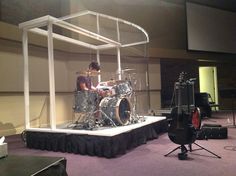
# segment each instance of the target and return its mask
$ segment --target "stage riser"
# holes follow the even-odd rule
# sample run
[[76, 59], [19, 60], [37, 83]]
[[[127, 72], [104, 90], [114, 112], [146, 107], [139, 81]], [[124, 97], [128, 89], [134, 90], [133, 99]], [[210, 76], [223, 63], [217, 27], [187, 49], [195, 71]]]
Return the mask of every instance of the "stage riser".
[[158, 138], [158, 134], [162, 133], [167, 131], [167, 124], [166, 120], [162, 120], [155, 123], [151, 124], [117, 135], [109, 137], [105, 136], [86, 135], [76, 134], [57, 133], [41, 132], [26, 131], [26, 139], [28, 148], [44, 150], [59, 152], [63, 152], [94, 156], [104, 157], [111, 158], [124, 154], [129, 150], [138, 146], [144, 144], [149, 140]]

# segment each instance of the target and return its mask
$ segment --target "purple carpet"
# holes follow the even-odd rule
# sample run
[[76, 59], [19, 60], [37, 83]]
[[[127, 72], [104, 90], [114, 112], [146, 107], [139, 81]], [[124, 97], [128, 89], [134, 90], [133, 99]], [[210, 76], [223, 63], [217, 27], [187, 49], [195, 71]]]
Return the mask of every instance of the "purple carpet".
[[[150, 141], [146, 144], [140, 146], [129, 151], [125, 154], [112, 159], [102, 158], [92, 156], [54, 152], [31, 149], [26, 148], [19, 135], [11, 136], [7, 137], [8, 146], [9, 150], [9, 154], [20, 155], [52, 156], [65, 157], [67, 160], [67, 172], [69, 176], [145, 176], [175, 176], [200, 176], [234, 176], [236, 171], [235, 163], [236, 159], [236, 128], [232, 126], [232, 113], [214, 113], [212, 118], [208, 119], [204, 119], [202, 123], [210, 123], [214, 124], [217, 123], [228, 127], [228, 139], [220, 139], [196, 140], [195, 142], [222, 157], [221, 159], [215, 157], [215, 156], [204, 150], [200, 150], [192, 152], [188, 152], [188, 156], [187, 160], [179, 160], [178, 157], [179, 150], [175, 151], [167, 157], [164, 157], [164, 155], [179, 145], [172, 143], [169, 139], [167, 133], [160, 135], [158, 139]], [[199, 148], [193, 144], [192, 149]]]

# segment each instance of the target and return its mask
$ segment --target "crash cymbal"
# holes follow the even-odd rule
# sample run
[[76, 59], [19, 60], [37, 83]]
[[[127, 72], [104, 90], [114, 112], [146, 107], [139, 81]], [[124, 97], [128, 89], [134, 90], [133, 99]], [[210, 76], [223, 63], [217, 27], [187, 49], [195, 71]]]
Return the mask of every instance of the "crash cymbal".
[[122, 83], [127, 82], [124, 80], [112, 80], [114, 79], [106, 81], [107, 86], [114, 86], [119, 84]]
[[122, 72], [131, 72], [135, 71], [135, 69], [127, 68], [125, 69], [123, 69]]
[[108, 86], [112, 86], [117, 85], [117, 80], [111, 79], [113, 80], [108, 80], [107, 83]]
[[82, 76], [97, 76], [101, 74], [101, 72], [95, 71], [80, 71], [78, 72], [75, 73]]
[[126, 80], [115, 80], [116, 85], [117, 84], [120, 84], [126, 82]]

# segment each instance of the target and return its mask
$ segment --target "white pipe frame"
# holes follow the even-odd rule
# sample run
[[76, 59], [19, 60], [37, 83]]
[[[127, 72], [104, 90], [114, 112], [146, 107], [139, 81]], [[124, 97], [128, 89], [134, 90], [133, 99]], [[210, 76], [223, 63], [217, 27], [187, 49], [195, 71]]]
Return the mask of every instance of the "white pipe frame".
[[[96, 19], [97, 33], [100, 34], [100, 26], [99, 19], [99, 15], [96, 15]], [[101, 65], [100, 58], [100, 52], [98, 48], [96, 51], [96, 56], [98, 64]], [[101, 81], [101, 76], [99, 73], [98, 78], [98, 83], [102, 82]]]
[[25, 110], [25, 129], [30, 128], [30, 118], [29, 103], [30, 105], [29, 98], [29, 73], [28, 50], [28, 38], [27, 31], [25, 30], [23, 30], [22, 40], [23, 44], [23, 49], [24, 65], [24, 94]]
[[48, 25], [48, 57], [49, 75], [49, 81], [50, 105], [50, 125], [51, 129], [56, 129], [56, 123], [55, 116], [56, 118], [55, 103], [55, 83], [54, 66], [54, 61], [53, 38], [53, 26], [51, 22], [49, 22]]
[[[87, 48], [92, 49], [97, 51], [97, 60], [100, 65], [100, 50], [104, 50], [114, 48], [116, 48], [117, 52], [117, 63], [118, 67], [117, 69], [119, 81], [121, 78], [121, 62], [120, 49], [123, 47], [128, 47], [143, 44], [149, 43], [149, 37], [147, 33], [144, 29], [137, 25], [133, 23], [126, 21], [122, 19], [90, 11], [84, 11], [78, 13], [66, 16], [60, 18], [56, 18], [48, 15], [25, 22], [19, 24], [19, 28], [23, 30], [22, 37], [23, 52], [24, 62], [24, 90], [25, 112], [25, 129], [39, 129], [30, 127], [30, 118], [29, 83], [29, 66], [28, 43], [28, 32], [30, 32], [45, 36], [47, 36], [48, 44], [48, 55], [49, 83], [50, 105], [50, 126], [49, 130], [53, 131], [57, 130], [56, 127], [56, 119], [55, 96], [55, 89], [54, 56], [53, 39], [64, 41], [70, 43]], [[145, 36], [145, 40], [131, 43], [122, 44], [120, 40], [120, 32], [119, 23], [123, 23], [139, 30]], [[88, 30], [65, 21], [66, 20], [78, 17], [84, 16], [85, 15], [92, 15], [96, 17], [96, 21], [97, 33], [92, 32]], [[101, 35], [100, 34], [100, 26], [99, 19], [102, 17], [116, 22], [117, 37], [117, 41], [114, 40]], [[60, 34], [53, 33], [53, 25], [56, 25], [60, 27], [74, 32], [96, 40], [103, 44], [97, 45], [89, 43], [84, 42], [79, 40], [64, 36]], [[48, 29], [47, 30], [41, 29], [39, 28], [47, 25]], [[98, 78], [99, 83], [101, 80], [101, 75]], [[64, 130], [65, 132], [68, 130]]]

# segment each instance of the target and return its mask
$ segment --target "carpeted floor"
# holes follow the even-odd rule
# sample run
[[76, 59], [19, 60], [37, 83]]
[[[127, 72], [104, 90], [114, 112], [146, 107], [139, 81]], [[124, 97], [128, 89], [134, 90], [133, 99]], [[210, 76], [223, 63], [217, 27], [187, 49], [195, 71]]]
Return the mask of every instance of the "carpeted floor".
[[[164, 155], [179, 145], [172, 143], [169, 139], [167, 133], [160, 135], [158, 139], [153, 140], [130, 151], [129, 151], [124, 155], [112, 159], [102, 158], [91, 156], [86, 156], [75, 154], [53, 152], [30, 149], [26, 148], [19, 135], [7, 137], [7, 140], [9, 148], [9, 154], [22, 155], [58, 156], [67, 158], [67, 172], [69, 176], [137, 176], [181, 176], [227, 176], [234, 176], [236, 168], [235, 166], [236, 156], [236, 128], [232, 126], [233, 122], [232, 113], [228, 112], [220, 112], [212, 114], [212, 118], [202, 120], [202, 124], [207, 123], [211, 123], [213, 124], [218, 123], [228, 127], [228, 139], [220, 139], [196, 140], [195, 142], [222, 157], [221, 159], [217, 158], [213, 155], [204, 150], [200, 150], [188, 153], [188, 160], [179, 160], [178, 157], [179, 149], [167, 157], [164, 157]], [[193, 144], [193, 149], [198, 147]]]

